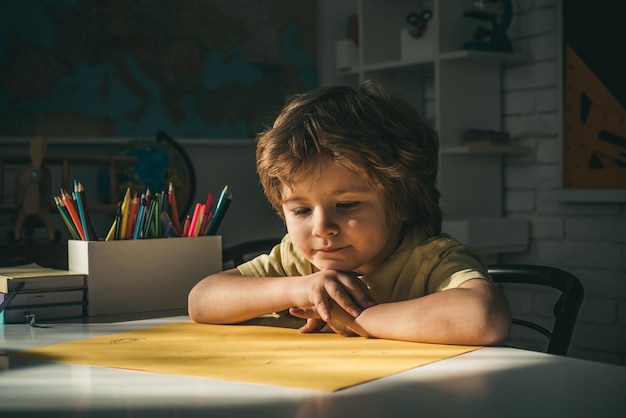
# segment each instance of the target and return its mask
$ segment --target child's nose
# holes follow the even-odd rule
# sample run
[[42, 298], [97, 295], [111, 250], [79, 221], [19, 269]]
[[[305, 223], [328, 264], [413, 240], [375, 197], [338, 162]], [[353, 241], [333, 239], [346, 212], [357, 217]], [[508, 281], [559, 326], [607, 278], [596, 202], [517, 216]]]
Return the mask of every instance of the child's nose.
[[312, 232], [314, 235], [324, 237], [330, 235], [335, 235], [339, 232], [339, 228], [337, 223], [330, 212], [331, 211], [321, 210], [322, 209], [315, 211], [314, 220], [313, 230]]

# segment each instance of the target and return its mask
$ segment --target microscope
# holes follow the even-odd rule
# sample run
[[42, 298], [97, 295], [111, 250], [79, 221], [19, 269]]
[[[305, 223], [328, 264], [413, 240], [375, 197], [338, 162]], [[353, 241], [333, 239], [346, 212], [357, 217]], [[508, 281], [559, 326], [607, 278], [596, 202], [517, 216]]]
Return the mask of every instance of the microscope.
[[[478, 0], [474, 2], [475, 9], [464, 12], [464, 17], [475, 19], [482, 21], [488, 22], [492, 25], [490, 29], [480, 26], [476, 28], [473, 36], [473, 40], [463, 45], [463, 49], [489, 51], [513, 52], [513, 48], [510, 40], [506, 32], [511, 23], [513, 15], [513, 8], [511, 0]], [[488, 11], [486, 10], [490, 4], [496, 4], [501, 2], [501, 13]]]

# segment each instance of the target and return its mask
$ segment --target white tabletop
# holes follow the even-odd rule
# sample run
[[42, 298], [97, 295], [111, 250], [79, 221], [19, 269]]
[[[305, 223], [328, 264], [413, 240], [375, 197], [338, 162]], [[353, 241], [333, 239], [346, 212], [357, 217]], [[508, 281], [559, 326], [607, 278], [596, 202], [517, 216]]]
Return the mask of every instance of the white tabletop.
[[[333, 393], [142, 372], [37, 361], [21, 358], [0, 356], [0, 417], [110, 417], [117, 416], [140, 417], [296, 417], [473, 417], [623, 417], [626, 410], [626, 368], [622, 367], [509, 348], [482, 349]], [[157, 325], [190, 320], [184, 316], [115, 323], [53, 324], [32, 328], [23, 325], [0, 325], [0, 350], [5, 352], [133, 330]]]

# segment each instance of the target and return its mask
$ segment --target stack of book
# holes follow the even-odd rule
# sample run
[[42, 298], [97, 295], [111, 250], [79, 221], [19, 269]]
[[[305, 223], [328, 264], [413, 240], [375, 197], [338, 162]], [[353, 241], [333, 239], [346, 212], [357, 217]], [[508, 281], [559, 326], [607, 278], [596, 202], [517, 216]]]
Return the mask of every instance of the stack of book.
[[33, 318], [37, 321], [44, 321], [71, 318], [79, 318], [87, 315], [87, 278], [86, 274], [63, 270], [46, 268], [33, 263], [25, 265], [8, 267], [0, 267], [0, 323], [26, 323]]

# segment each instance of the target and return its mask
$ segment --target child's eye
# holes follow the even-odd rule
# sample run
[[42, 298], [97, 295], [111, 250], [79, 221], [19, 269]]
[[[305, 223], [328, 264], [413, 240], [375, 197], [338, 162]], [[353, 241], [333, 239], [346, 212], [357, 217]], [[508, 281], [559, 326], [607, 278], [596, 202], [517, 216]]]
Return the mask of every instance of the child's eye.
[[309, 208], [297, 208], [292, 210], [292, 213], [297, 216], [304, 216], [311, 212]]
[[339, 209], [344, 210], [350, 210], [355, 208], [359, 206], [360, 202], [356, 201], [352, 202], [346, 202], [338, 203], [337, 206]]

